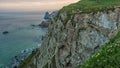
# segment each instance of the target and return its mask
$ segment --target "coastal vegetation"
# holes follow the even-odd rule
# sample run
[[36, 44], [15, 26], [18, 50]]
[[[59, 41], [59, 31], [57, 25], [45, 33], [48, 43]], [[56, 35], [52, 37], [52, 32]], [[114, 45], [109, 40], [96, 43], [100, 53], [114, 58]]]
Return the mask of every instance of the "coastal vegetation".
[[[114, 38], [110, 40], [110, 42], [106, 44], [106, 45], [102, 47], [102, 49], [93, 56], [91, 57], [90, 58], [82, 67], [83, 68], [119, 68], [120, 66], [120, 32], [118, 32], [118, 33]], [[78, 68], [80, 68], [79, 66]]]
[[77, 3], [71, 4], [68, 6], [63, 7], [61, 10], [62, 12], [73, 13], [87, 13], [100, 11], [104, 11], [109, 9], [113, 9], [115, 5], [116, 6], [119, 6], [120, 4], [120, 0], [82, 0], [78, 2]]

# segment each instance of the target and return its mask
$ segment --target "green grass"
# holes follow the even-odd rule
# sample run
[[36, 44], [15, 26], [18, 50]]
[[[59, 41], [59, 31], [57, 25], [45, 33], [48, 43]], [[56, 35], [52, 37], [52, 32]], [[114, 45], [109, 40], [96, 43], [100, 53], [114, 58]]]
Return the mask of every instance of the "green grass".
[[88, 13], [95, 13], [99, 11], [114, 10], [115, 5], [116, 6], [120, 6], [120, 0], [99, 0], [99, 2], [98, 2], [95, 0], [82, 0], [76, 3], [71, 4], [62, 8], [58, 13], [56, 17], [54, 18], [56, 22], [59, 18], [60, 20], [60, 14], [65, 12], [66, 14], [67, 12], [67, 18], [63, 21], [64, 25], [69, 21], [67, 20], [70, 20], [72, 15], [73, 17], [75, 14]]
[[[118, 34], [108, 43], [104, 46], [103, 45], [102, 50], [97, 53], [95, 53], [97, 54], [91, 57], [90, 58], [82, 67], [83, 68], [120, 68], [120, 32], [118, 32]], [[79, 65], [78, 68], [80, 68]]]
[[119, 6], [120, 4], [120, 0], [99, 0], [99, 2], [98, 2], [95, 0], [82, 0], [78, 2], [70, 5], [62, 8], [61, 11], [64, 12], [64, 11], [68, 13], [87, 13], [101, 11], [111, 9], [113, 9], [114, 6]]

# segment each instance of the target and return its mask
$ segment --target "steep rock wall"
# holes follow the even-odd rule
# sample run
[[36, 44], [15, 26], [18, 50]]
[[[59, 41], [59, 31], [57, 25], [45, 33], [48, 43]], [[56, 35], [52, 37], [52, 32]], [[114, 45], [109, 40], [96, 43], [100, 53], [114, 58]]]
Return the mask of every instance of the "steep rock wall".
[[78, 14], [74, 14], [68, 15], [68, 14], [64, 12], [60, 13], [56, 20], [53, 19], [50, 25], [46, 36], [42, 44], [42, 45], [36, 53], [31, 62], [27, 65], [26, 64], [26, 68], [74, 68], [78, 66], [78, 65], [82, 65], [88, 58], [96, 53], [101, 47], [103, 45], [108, 42], [111, 38], [115, 36], [116, 34], [120, 29], [120, 8], [118, 7], [113, 10], [109, 10], [93, 13], [89, 13], [85, 14], [85, 13]]

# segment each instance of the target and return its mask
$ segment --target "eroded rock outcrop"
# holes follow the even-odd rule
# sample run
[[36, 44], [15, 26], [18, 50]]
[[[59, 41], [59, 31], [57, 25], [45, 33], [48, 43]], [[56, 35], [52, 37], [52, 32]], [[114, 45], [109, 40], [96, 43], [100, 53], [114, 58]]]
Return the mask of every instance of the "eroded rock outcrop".
[[31, 62], [25, 67], [28, 68], [74, 68], [78, 66], [78, 65], [82, 65], [88, 58], [96, 53], [101, 47], [103, 45], [108, 42], [111, 38], [115, 36], [116, 34], [120, 29], [120, 8], [118, 7], [113, 10], [109, 10], [93, 13], [85, 13], [69, 15], [69, 17], [68, 18], [68, 14], [64, 12], [59, 14], [59, 15], [56, 21], [53, 19], [49, 26], [48, 32], [46, 36], [42, 45], [38, 51], [35, 55]]

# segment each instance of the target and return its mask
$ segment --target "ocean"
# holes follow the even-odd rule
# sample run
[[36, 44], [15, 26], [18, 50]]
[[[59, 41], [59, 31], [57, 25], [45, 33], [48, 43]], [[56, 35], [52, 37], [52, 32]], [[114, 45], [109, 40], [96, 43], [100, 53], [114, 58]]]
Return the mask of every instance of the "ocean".
[[[44, 13], [46, 12], [38, 11], [0, 11], [0, 66], [7, 65], [8, 65], [13, 57], [21, 53], [22, 50], [33, 48], [33, 49], [39, 47], [38, 45], [39, 45], [41, 41], [40, 37], [46, 33], [47, 29], [45, 29], [38, 27], [34, 27], [30, 25], [36, 25], [40, 24], [43, 19]], [[6, 34], [3, 34], [4, 31], [8, 31], [10, 33]]]

